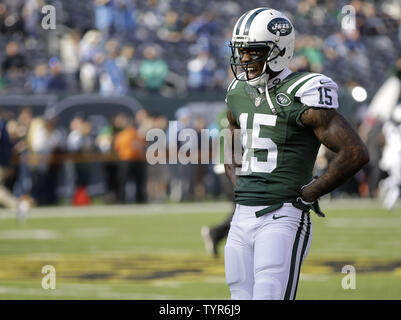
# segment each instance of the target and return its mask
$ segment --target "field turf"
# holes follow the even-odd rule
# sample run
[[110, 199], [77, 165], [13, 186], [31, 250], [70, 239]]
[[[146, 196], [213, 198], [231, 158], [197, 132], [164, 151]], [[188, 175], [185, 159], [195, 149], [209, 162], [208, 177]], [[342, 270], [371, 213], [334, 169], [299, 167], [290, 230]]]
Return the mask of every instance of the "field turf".
[[[224, 278], [224, 263], [222, 255], [215, 259], [209, 256], [205, 251], [199, 229], [204, 225], [212, 225], [224, 219], [231, 209], [231, 204], [226, 202], [106, 206], [98, 205], [87, 207], [44, 207], [32, 209], [25, 223], [19, 225], [12, 211], [0, 209], [0, 299], [107, 299], [182, 300], [229, 299], [229, 291]], [[377, 201], [365, 200], [325, 200], [320, 204], [327, 216], [324, 220], [313, 214], [313, 237], [311, 250], [302, 270], [296, 299], [401, 299], [401, 207], [399, 202], [394, 212], [386, 212]], [[56, 289], [43, 290], [42, 285], [42, 268], [46, 265], [54, 266], [56, 273]], [[340, 272], [345, 265], [352, 265], [356, 271], [356, 289], [344, 290], [341, 285], [345, 273]], [[223, 252], [223, 242], [218, 249]]]

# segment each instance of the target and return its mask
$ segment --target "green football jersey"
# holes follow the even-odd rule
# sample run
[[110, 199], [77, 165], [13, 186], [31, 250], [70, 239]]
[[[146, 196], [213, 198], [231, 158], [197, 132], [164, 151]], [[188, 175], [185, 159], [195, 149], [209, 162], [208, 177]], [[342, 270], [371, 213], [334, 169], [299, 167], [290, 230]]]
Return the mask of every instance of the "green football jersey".
[[310, 107], [327, 108], [337, 109], [337, 85], [329, 78], [323, 75], [315, 73], [297, 72], [292, 73], [288, 68], [268, 82], [268, 96], [262, 88], [256, 88], [249, 85], [245, 81], [233, 80], [228, 89], [226, 103], [241, 130], [242, 152], [242, 168], [237, 177], [237, 184], [235, 190], [235, 198], [237, 203], [251, 206], [276, 204], [295, 201], [302, 186], [310, 182], [312, 178], [313, 170], [320, 143], [311, 128], [304, 127], [300, 119], [302, 113]]

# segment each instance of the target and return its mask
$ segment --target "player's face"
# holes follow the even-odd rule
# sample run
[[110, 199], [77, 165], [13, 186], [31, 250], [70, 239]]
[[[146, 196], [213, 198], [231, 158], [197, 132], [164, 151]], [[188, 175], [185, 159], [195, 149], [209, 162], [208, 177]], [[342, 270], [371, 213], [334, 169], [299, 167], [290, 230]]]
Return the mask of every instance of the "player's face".
[[[264, 65], [267, 59], [260, 59], [267, 56], [268, 49], [262, 48], [240, 48], [239, 51], [240, 56], [240, 60], [243, 64], [247, 63], [247, 70], [246, 70], [249, 80], [257, 77], [262, 74]], [[251, 63], [255, 60], [260, 60], [253, 63]]]

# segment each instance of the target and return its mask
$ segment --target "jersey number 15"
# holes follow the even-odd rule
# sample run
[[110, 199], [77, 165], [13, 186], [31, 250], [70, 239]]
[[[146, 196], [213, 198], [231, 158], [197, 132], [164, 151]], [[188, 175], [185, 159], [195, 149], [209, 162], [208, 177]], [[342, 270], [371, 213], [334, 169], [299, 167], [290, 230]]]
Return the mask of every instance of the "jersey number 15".
[[[241, 173], [252, 172], [270, 173], [277, 167], [277, 145], [269, 138], [260, 137], [260, 125], [271, 126], [276, 126], [277, 116], [265, 114], [255, 113], [253, 119], [252, 130], [247, 129], [248, 113], [241, 113], [239, 119], [241, 129], [243, 152]], [[262, 149], [267, 150], [267, 157], [266, 161], [259, 161], [257, 157], [253, 156], [255, 149]]]

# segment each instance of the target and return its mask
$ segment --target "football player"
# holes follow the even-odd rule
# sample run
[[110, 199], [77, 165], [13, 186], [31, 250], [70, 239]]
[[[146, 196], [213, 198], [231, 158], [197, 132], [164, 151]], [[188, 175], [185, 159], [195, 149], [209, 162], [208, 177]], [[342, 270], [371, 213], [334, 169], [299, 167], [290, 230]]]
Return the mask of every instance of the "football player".
[[[358, 135], [346, 120], [338, 113], [337, 86], [329, 77], [316, 73], [292, 72], [287, 66], [293, 56], [295, 35], [294, 26], [286, 16], [280, 12], [269, 8], [257, 8], [244, 13], [235, 24], [230, 47], [232, 51], [231, 65], [235, 78], [229, 86], [226, 99], [228, 120], [234, 138], [234, 129], [241, 130], [242, 156], [242, 167], [236, 171], [236, 164], [225, 163], [226, 174], [234, 185], [236, 207], [225, 248], [225, 262], [226, 280], [230, 288], [232, 299], [295, 299], [301, 266], [309, 251], [312, 237], [312, 223], [309, 213], [310, 209], [323, 216], [316, 202], [320, 197], [336, 188], [357, 172], [369, 159], [367, 149]], [[336, 154], [323, 174], [316, 179], [312, 179], [312, 172], [317, 154], [321, 143]]]
[[383, 202], [383, 206], [388, 210], [392, 210], [396, 204], [397, 201], [400, 196], [401, 178], [401, 104], [395, 107], [392, 113], [392, 117], [383, 124], [382, 133], [385, 142], [381, 159], [379, 165], [382, 170], [388, 173], [388, 177], [379, 182], [379, 194]]

